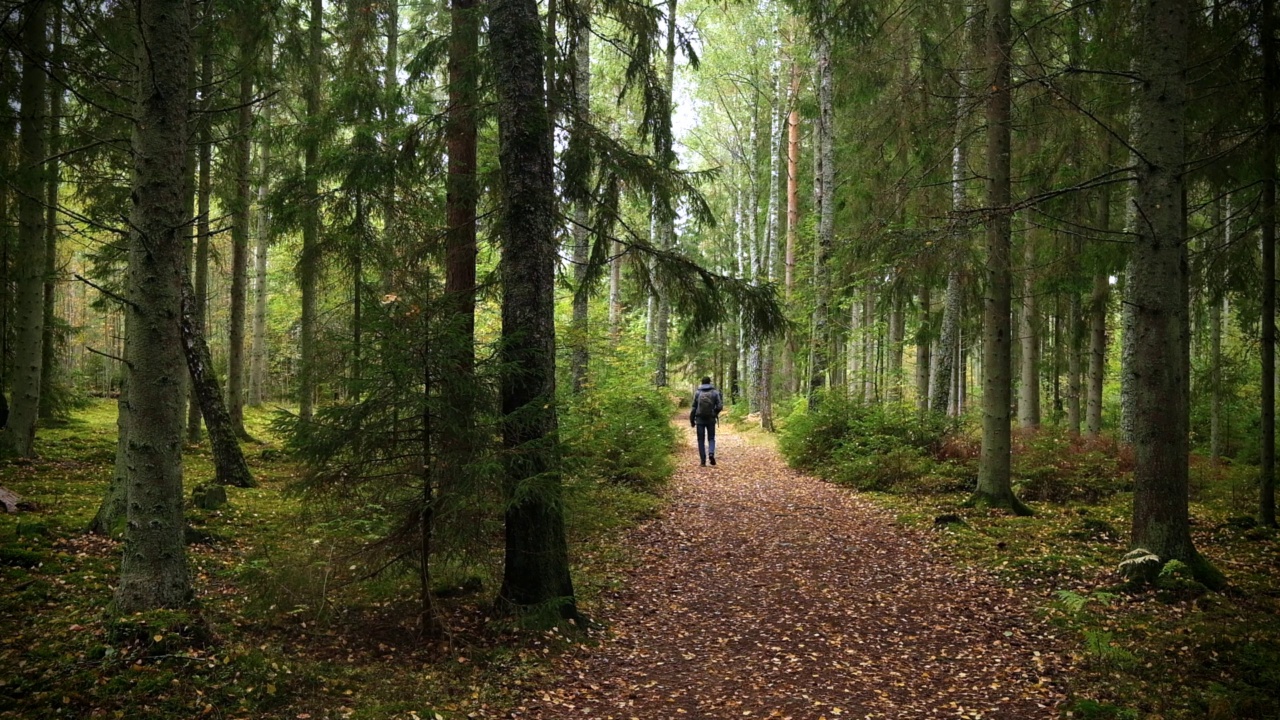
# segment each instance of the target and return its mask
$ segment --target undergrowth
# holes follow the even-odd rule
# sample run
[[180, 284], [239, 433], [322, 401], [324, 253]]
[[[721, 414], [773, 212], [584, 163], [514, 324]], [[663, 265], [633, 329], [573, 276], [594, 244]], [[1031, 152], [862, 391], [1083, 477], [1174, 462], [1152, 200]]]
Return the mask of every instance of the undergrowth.
[[912, 408], [879, 408], [831, 395], [811, 414], [802, 406], [786, 420], [778, 444], [791, 465], [872, 494], [875, 501], [894, 510], [905, 525], [934, 530], [941, 550], [960, 563], [983, 567], [1037, 606], [1043, 618], [1055, 625], [1071, 656], [1071, 673], [1058, 680], [1070, 693], [1062, 717], [1094, 719], [1181, 718], [1280, 718], [1280, 565], [1280, 542], [1275, 531], [1259, 527], [1248, 515], [1256, 505], [1256, 467], [1192, 456], [1192, 531], [1197, 550], [1229, 575], [1229, 590], [1211, 594], [1175, 562], [1165, 563], [1153, 584], [1137, 587], [1126, 584], [1117, 567], [1127, 550], [1132, 501], [1133, 454], [1110, 437], [1084, 438], [1054, 427], [1014, 434], [1011, 475], [1019, 498], [1034, 503], [1035, 517], [1017, 517], [1000, 510], [973, 510], [963, 506], [975, 482], [980, 442], [975, 420], [955, 425], [917, 416]]
[[[228, 488], [230, 504], [216, 511], [188, 510], [188, 521], [205, 539], [187, 547], [197, 601], [183, 610], [114, 617], [105, 613], [118, 572], [119, 540], [84, 534], [110, 476], [115, 440], [115, 403], [101, 401], [76, 414], [64, 427], [42, 430], [37, 442], [40, 459], [0, 466], [0, 484], [39, 504], [35, 512], [0, 517], [0, 718], [68, 717], [396, 719], [501, 716], [529, 689], [552, 677], [548, 659], [589, 637], [522, 630], [490, 613], [498, 555], [487, 564], [440, 558], [434, 584], [447, 632], [443, 639], [423, 640], [416, 628], [417, 576], [401, 571], [377, 572], [350, 550], [381, 529], [367, 526], [369, 514], [322, 512], [304, 496], [282, 492], [297, 481], [302, 469], [273, 440], [267, 411], [248, 411], [249, 432], [265, 442], [244, 447], [260, 486], [250, 489]], [[638, 488], [661, 484], [660, 466], [639, 478], [603, 483], [595, 473], [566, 477], [565, 503], [579, 604], [588, 613], [622, 584], [621, 575], [632, 557], [622, 538], [626, 529], [657, 511], [659, 498]], [[185, 459], [188, 488], [213, 475], [207, 447], [191, 448]]]

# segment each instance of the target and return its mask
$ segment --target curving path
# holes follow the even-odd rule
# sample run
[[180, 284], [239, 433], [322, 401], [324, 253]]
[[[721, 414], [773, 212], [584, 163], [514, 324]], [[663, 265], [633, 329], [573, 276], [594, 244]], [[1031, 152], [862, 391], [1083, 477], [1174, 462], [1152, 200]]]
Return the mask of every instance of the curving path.
[[932, 555], [929, 537], [897, 526], [891, 517], [854, 493], [789, 470], [773, 448], [749, 443], [726, 426], [721, 428], [716, 467], [699, 467], [689, 427], [672, 488], [672, 502], [662, 517], [637, 531], [635, 539], [643, 558], [606, 619], [611, 630], [599, 645], [564, 658], [560, 685], [531, 697], [510, 717], [530, 720], [712, 718], [789, 718], [796, 720], [851, 718], [1055, 718], [1062, 696], [1053, 682], [1057, 641], [1029, 618], [1016, 593], [977, 572], [959, 569]]

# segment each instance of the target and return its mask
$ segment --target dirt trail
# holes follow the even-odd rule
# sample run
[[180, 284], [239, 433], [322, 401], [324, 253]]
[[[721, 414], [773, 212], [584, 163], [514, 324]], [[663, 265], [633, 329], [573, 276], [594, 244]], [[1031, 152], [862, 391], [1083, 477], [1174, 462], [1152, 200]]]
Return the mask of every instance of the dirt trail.
[[606, 620], [611, 628], [600, 645], [564, 659], [565, 680], [557, 689], [532, 696], [512, 718], [539, 719], [791, 718], [797, 720], [851, 718], [1053, 718], [1062, 698], [1052, 681], [1055, 640], [1041, 636], [1014, 592], [973, 571], [960, 570], [933, 557], [927, 536], [896, 526], [892, 518], [853, 493], [789, 470], [773, 448], [748, 443], [727, 427], [721, 427], [716, 467], [700, 467], [688, 427], [667, 513], [635, 533], [644, 558]]

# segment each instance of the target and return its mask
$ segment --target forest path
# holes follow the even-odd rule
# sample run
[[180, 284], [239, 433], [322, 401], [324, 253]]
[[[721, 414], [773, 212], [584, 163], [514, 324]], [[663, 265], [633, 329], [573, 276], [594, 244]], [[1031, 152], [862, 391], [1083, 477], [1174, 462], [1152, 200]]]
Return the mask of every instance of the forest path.
[[530, 698], [511, 718], [534, 719], [790, 718], [797, 720], [852, 718], [1052, 718], [1062, 697], [1053, 682], [1056, 640], [1041, 634], [1014, 591], [975, 571], [959, 569], [933, 556], [928, 536], [896, 525], [892, 517], [855, 493], [789, 470], [773, 447], [749, 441], [724, 424], [718, 439], [717, 466], [699, 467], [692, 429], [686, 427], [668, 507], [662, 516], [637, 530], [633, 541], [643, 556], [604, 621], [611, 627], [601, 643], [564, 658], [561, 685]]

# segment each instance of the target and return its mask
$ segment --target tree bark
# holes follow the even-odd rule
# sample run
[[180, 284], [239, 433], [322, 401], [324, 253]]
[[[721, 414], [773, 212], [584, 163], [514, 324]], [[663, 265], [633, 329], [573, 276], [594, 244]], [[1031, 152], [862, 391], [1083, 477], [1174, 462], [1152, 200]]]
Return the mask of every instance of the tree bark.
[[300, 303], [299, 419], [304, 423], [311, 422], [317, 387], [317, 372], [316, 323], [320, 261], [319, 172], [319, 130], [321, 110], [320, 97], [321, 68], [324, 62], [323, 27], [323, 0], [311, 0], [308, 45], [309, 66], [304, 92], [308, 130], [304, 142], [304, 207], [302, 225], [302, 246], [298, 266], [298, 279], [301, 298]]
[[[249, 377], [248, 404], [253, 407], [259, 407], [263, 404], [266, 392], [268, 374], [267, 303], [268, 262], [271, 221], [266, 205], [271, 173], [270, 144], [264, 141], [259, 144], [259, 154], [261, 174], [257, 190], [258, 203], [255, 251], [254, 256], [254, 302]], [[264, 124], [270, 127], [272, 116], [272, 104], [266, 100], [262, 111]], [[273, 65], [272, 52], [269, 44], [265, 66], [269, 69]]]
[[[192, 314], [192, 323], [201, 335], [205, 333], [208, 297], [208, 274], [211, 234], [210, 216], [212, 191], [212, 146], [211, 121], [209, 112], [211, 108], [210, 95], [206, 92], [202, 106], [202, 117], [198, 119], [199, 129], [196, 236], [196, 244], [194, 256], [194, 308]], [[192, 392], [187, 421], [187, 443], [194, 444], [200, 441], [202, 415], [198, 396]], [[209, 40], [205, 38], [201, 43], [201, 58], [200, 83], [202, 87], [210, 87], [213, 83], [213, 59]]]
[[1162, 40], [1141, 45], [1134, 65], [1142, 81], [1136, 92], [1131, 136], [1137, 163], [1137, 182], [1133, 202], [1137, 218], [1127, 297], [1135, 321], [1123, 340], [1132, 347], [1134, 400], [1133, 431], [1135, 459], [1132, 544], [1158, 555], [1162, 561], [1177, 559], [1192, 566], [1196, 576], [1212, 586], [1221, 584], [1222, 578], [1196, 551], [1191, 538], [1188, 507], [1189, 324], [1187, 311], [1188, 255], [1183, 223], [1183, 171], [1185, 139], [1186, 80], [1191, 4], [1188, 0], [1144, 0], [1137, 9], [1137, 36]]
[[932, 289], [927, 282], [921, 286], [918, 295], [919, 313], [919, 323], [914, 337], [916, 352], [916, 409], [918, 414], [922, 416], [930, 409], [930, 377], [933, 371], [932, 364], [934, 360], [930, 348], [932, 330], [931, 326], [932, 316], [931, 310], [932, 298]]
[[1025, 429], [1039, 428], [1041, 421], [1039, 369], [1040, 361], [1040, 341], [1038, 307], [1033, 269], [1037, 262], [1035, 243], [1037, 239], [1033, 223], [1027, 218], [1023, 260], [1024, 264], [1020, 321], [1020, 342], [1019, 425]]
[[[584, 199], [574, 203], [574, 221], [572, 230], [575, 291], [572, 304], [572, 340], [571, 373], [574, 393], [581, 393], [587, 383], [590, 358], [589, 343], [589, 297], [586, 286], [590, 249], [588, 225], [589, 219], [589, 202]], [[578, 29], [574, 57], [576, 81], [574, 102], [575, 112], [573, 121], [578, 133], [582, 132], [590, 117], [590, 91], [591, 87], [590, 42], [591, 30], [585, 19]], [[590, 12], [587, 8], [583, 13], [589, 18]]]
[[194, 291], [185, 273], [182, 278], [181, 299], [181, 339], [185, 360], [192, 383], [192, 388], [198, 400], [209, 435], [215, 470], [215, 481], [220, 484], [246, 488], [256, 486], [239, 444], [228, 408], [224, 402], [207, 342], [196, 322], [199, 310]]
[[1011, 23], [1010, 0], [989, 0], [987, 57], [991, 72], [990, 91], [987, 108], [988, 160], [987, 202], [989, 215], [986, 232], [986, 296], [984, 300], [983, 383], [983, 431], [977, 488], [972, 500], [974, 504], [1007, 507], [1022, 515], [1030, 512], [1013, 494], [1011, 482], [1011, 427], [1010, 422], [1011, 374], [1010, 180], [1010, 141], [1011, 107], [1010, 79]]
[[44, 308], [44, 276], [46, 268], [45, 216], [41, 201], [45, 194], [47, 181], [46, 166], [47, 118], [46, 76], [48, 0], [33, 0], [24, 7], [20, 42], [22, 49], [22, 77], [19, 89], [20, 119], [18, 166], [14, 181], [18, 202], [18, 233], [14, 272], [15, 322], [10, 409], [7, 432], [0, 435], [8, 454], [21, 457], [32, 457], [40, 402]]
[[227, 389], [227, 407], [232, 425], [237, 435], [245, 439], [250, 439], [243, 423], [245, 368], [245, 340], [249, 254], [249, 239], [251, 220], [251, 137], [253, 117], [253, 81], [257, 59], [257, 42], [246, 18], [246, 26], [241, 30], [238, 105], [235, 136], [231, 150], [235, 186], [234, 201], [231, 208], [232, 220], [231, 236], [232, 246], [229, 333], [229, 359]]
[[[677, 0], [667, 0], [666, 21], [666, 40], [664, 86], [668, 104], [662, 120], [665, 130], [654, 134], [656, 160], [663, 169], [675, 167], [675, 158], [671, 134], [671, 100], [673, 91], [676, 44], [675, 34], [676, 24]], [[657, 299], [654, 326], [653, 352], [655, 359], [655, 385], [661, 389], [668, 385], [668, 360], [669, 348], [670, 302], [665, 293], [660, 293]], [[658, 203], [654, 203], [654, 225], [656, 232], [655, 243], [660, 249], [669, 250], [673, 248], [675, 239], [675, 208], [659, 208]]]
[[189, 211], [183, 190], [187, 159], [190, 65], [190, 20], [186, 0], [155, 0], [137, 5], [136, 39], [137, 97], [133, 143], [134, 165], [129, 263], [126, 286], [129, 299], [126, 354], [130, 375], [131, 426], [125, 451], [127, 527], [114, 608], [122, 613], [183, 605], [192, 591], [185, 554], [181, 458], [184, 369], [179, 322], [183, 250]]
[[[58, 362], [58, 346], [61, 339], [56, 332], [57, 270], [59, 191], [59, 161], [57, 157], [61, 150], [61, 123], [64, 89], [57, 80], [49, 85], [48, 116], [48, 151], [45, 213], [45, 260], [43, 298], [41, 385], [39, 418], [45, 420], [59, 420], [59, 413], [65, 413], [65, 408], [58, 405], [59, 385], [62, 380]], [[49, 71], [52, 77], [56, 66], [62, 60], [62, 46], [63, 8], [61, 3], [55, 3], [54, 10]]]
[[533, 0], [494, 0], [489, 7], [489, 33], [494, 62], [501, 174], [502, 320], [501, 368], [502, 429], [507, 499], [505, 564], [498, 604], [512, 611], [527, 612], [537, 609], [571, 620], [578, 617], [569, 567], [563, 512], [555, 394], [554, 270], [557, 261], [550, 122], [543, 85], [543, 55], [537, 5]]
[[[788, 102], [787, 179], [787, 229], [784, 259], [784, 294], [786, 305], [790, 305], [794, 291], [795, 252], [797, 243], [799, 222], [799, 166], [800, 138], [799, 125], [800, 121], [798, 105], [799, 101], [800, 73], [799, 66], [794, 57], [791, 62], [791, 76]], [[790, 393], [798, 392], [798, 374], [795, 368], [796, 340], [789, 324], [785, 334], [782, 375]], [[792, 43], [794, 52], [794, 38]]]
[[826, 384], [830, 350], [827, 336], [830, 298], [830, 279], [827, 265], [832, 246], [834, 231], [834, 203], [832, 199], [834, 184], [834, 74], [831, 55], [831, 45], [825, 21], [827, 11], [825, 1], [820, 3], [819, 18], [814, 27], [819, 86], [819, 116], [815, 154], [820, 169], [815, 178], [814, 202], [818, 215], [814, 260], [814, 277], [815, 303], [812, 326], [809, 395], [810, 408], [816, 407], [819, 400], [819, 392]]
[[1094, 275], [1089, 307], [1089, 358], [1086, 415], [1086, 432], [1089, 437], [1098, 437], [1102, 428], [1103, 400], [1103, 391], [1106, 372], [1107, 338], [1106, 334], [1108, 310], [1110, 298], [1110, 283], [1106, 273], [1100, 272]]
[[1259, 520], [1264, 526], [1276, 526], [1275, 490], [1276, 478], [1275, 437], [1275, 390], [1276, 380], [1275, 357], [1276, 329], [1275, 324], [1276, 290], [1275, 248], [1276, 240], [1276, 153], [1277, 133], [1275, 100], [1280, 83], [1280, 70], [1277, 66], [1275, 35], [1274, 0], [1262, 0], [1261, 48], [1263, 56], [1263, 116], [1265, 124], [1262, 159], [1263, 173], [1261, 220], [1262, 303], [1260, 323], [1261, 371], [1261, 447], [1259, 493]]

